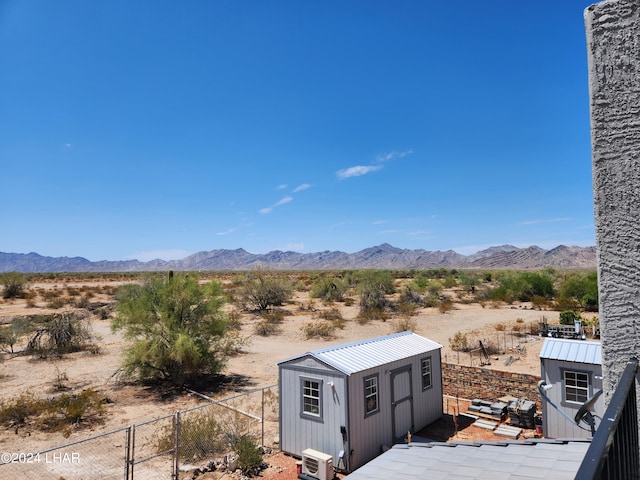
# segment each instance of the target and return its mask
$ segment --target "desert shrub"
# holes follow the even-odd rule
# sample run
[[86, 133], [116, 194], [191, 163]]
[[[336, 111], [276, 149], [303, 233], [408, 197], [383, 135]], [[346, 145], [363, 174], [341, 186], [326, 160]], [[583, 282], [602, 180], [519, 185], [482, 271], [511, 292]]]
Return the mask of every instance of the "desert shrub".
[[342, 279], [335, 277], [321, 276], [312, 284], [310, 291], [310, 296], [313, 298], [319, 298], [325, 301], [332, 302], [339, 302], [344, 299], [344, 295], [347, 289], [347, 286]]
[[444, 299], [443, 301], [442, 299], [438, 305], [438, 311], [443, 314], [453, 310], [453, 303], [452, 301], [448, 299]]
[[505, 323], [501, 322], [500, 322], [493, 325], [495, 330], [498, 331], [504, 331], [506, 330], [506, 326]]
[[416, 320], [411, 318], [398, 318], [393, 321], [392, 326], [392, 333], [398, 333], [406, 331], [415, 331], [417, 324]]
[[11, 400], [0, 401], [0, 424], [7, 426], [23, 425], [29, 417], [37, 415], [40, 411], [39, 401], [30, 394], [23, 394], [18, 397]]
[[[227, 443], [223, 434], [223, 429], [212, 413], [208, 412], [198, 412], [181, 415], [180, 428], [179, 458], [190, 461], [204, 459], [214, 454], [224, 453], [227, 448]], [[161, 453], [166, 452], [174, 448], [174, 428], [173, 423], [169, 423], [159, 432], [156, 442], [156, 452]]]
[[47, 430], [58, 430], [62, 427], [66, 427], [72, 425], [76, 425], [84, 421], [88, 421], [92, 423], [100, 422], [105, 411], [104, 406], [105, 398], [93, 389], [89, 388], [84, 390], [78, 394], [66, 394], [47, 400], [49, 415], [44, 418], [43, 422]]
[[530, 322], [529, 325], [529, 329], [528, 327], [529, 334], [534, 335], [536, 336], [540, 334], [541, 330], [540, 325], [538, 322]]
[[345, 328], [346, 322], [341, 313], [339, 309], [335, 308], [330, 309], [319, 312], [318, 317], [324, 320], [331, 322], [336, 328], [341, 330]]
[[355, 300], [353, 298], [349, 297], [345, 297], [344, 300], [344, 305], [347, 306], [352, 306], [355, 302]]
[[335, 323], [331, 321], [321, 320], [323, 321], [316, 321], [307, 323], [302, 326], [301, 329], [306, 339], [315, 338], [329, 338], [333, 337], [336, 329]]
[[449, 338], [449, 344], [451, 349], [455, 351], [469, 351], [470, 348], [469, 341], [467, 334], [459, 331], [454, 334], [454, 336]]
[[50, 300], [46, 305], [47, 308], [54, 309], [58, 309], [62, 308], [68, 303], [68, 299], [65, 297], [55, 297]]
[[320, 311], [318, 314], [319, 317], [325, 320], [334, 321], [342, 321], [343, 317], [339, 309], [337, 308], [330, 308], [332, 309]]
[[240, 295], [241, 300], [246, 307], [262, 311], [275, 306], [280, 306], [284, 303], [290, 300], [293, 294], [293, 289], [288, 279], [282, 276], [260, 270], [255, 271], [247, 274], [242, 285]]
[[408, 305], [419, 306], [423, 305], [424, 301], [424, 296], [420, 292], [413, 288], [409, 285], [405, 285], [402, 289], [399, 296], [398, 301], [398, 305]]
[[242, 352], [243, 347], [250, 344], [250, 339], [241, 335], [239, 331], [228, 331], [217, 343], [217, 351], [224, 357], [234, 356]]
[[242, 323], [241, 319], [242, 319], [241, 313], [237, 310], [233, 309], [227, 313], [228, 319], [227, 329], [232, 331], [236, 331], [241, 329]]
[[443, 280], [443, 284], [444, 288], [451, 288], [457, 285], [457, 281], [455, 277], [452, 275], [447, 275]]
[[85, 316], [67, 312], [62, 314], [56, 314], [47, 318], [41, 326], [33, 333], [29, 339], [26, 350], [28, 354], [36, 355], [42, 358], [46, 358], [52, 355], [57, 356], [67, 353], [84, 350], [91, 347], [93, 343], [93, 338], [88, 318]]
[[403, 317], [409, 317], [415, 315], [417, 311], [417, 305], [412, 303], [398, 303], [396, 306], [396, 310], [399, 315]]
[[270, 323], [279, 324], [283, 322], [285, 314], [284, 310], [272, 310], [264, 313], [260, 316], [264, 319], [263, 320]]
[[549, 306], [551, 302], [550, 300], [544, 297], [538, 295], [534, 295], [531, 300], [532, 306], [537, 309], [541, 310]]
[[363, 309], [361, 308], [358, 314], [355, 319], [358, 324], [363, 325], [368, 323], [374, 320], [380, 320], [385, 321], [390, 317], [385, 311], [381, 309], [373, 308]]
[[572, 310], [567, 310], [560, 313], [559, 318], [560, 324], [565, 325], [574, 325], [574, 321], [583, 319], [579, 313]]
[[258, 467], [262, 462], [262, 455], [256, 441], [249, 434], [244, 434], [235, 439], [231, 444], [232, 449], [237, 456], [237, 467], [241, 469], [244, 473], [250, 473], [252, 469]]
[[36, 426], [46, 431], [56, 431], [83, 423], [90, 425], [101, 423], [105, 412], [104, 405], [106, 399], [96, 391], [89, 388], [78, 394], [64, 394], [46, 399], [39, 399], [27, 394], [18, 397], [12, 400], [0, 402], [0, 424], [13, 427], [17, 425], [23, 425], [33, 420]]
[[23, 296], [27, 282], [27, 278], [24, 274], [14, 271], [0, 274], [0, 283], [3, 287], [2, 295], [4, 299], [19, 298]]
[[265, 320], [261, 320], [254, 325], [254, 332], [258, 335], [266, 337], [277, 333], [281, 330], [277, 323], [272, 322]]
[[597, 271], [585, 273], [576, 273], [568, 275], [560, 284], [558, 290], [558, 296], [556, 300], [561, 309], [570, 310], [598, 311], [599, 296], [598, 292]]

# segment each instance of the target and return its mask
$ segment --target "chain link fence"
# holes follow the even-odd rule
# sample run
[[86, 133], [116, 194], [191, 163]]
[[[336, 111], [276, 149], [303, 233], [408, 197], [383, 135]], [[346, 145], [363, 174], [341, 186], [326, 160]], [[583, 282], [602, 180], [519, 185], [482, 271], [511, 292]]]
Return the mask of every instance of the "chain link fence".
[[89, 480], [178, 479], [180, 471], [190, 470], [231, 452], [244, 442], [250, 445], [265, 445], [265, 435], [273, 436], [277, 433], [278, 411], [278, 395], [277, 384], [218, 400], [214, 400], [195, 392], [190, 392], [208, 401], [203, 405], [64, 445], [39, 452], [1, 453], [6, 447], [0, 449], [0, 480], [28, 479], [75, 480]]
[[[24, 452], [3, 452], [0, 456], [0, 479], [4, 480], [25, 479], [63, 479], [67, 480], [76, 479], [101, 479], [106, 480], [126, 478], [126, 473], [131, 427], [126, 427], [121, 429], [101, 434], [93, 437], [46, 450], [32, 453]], [[1, 450], [8, 450], [6, 446]]]

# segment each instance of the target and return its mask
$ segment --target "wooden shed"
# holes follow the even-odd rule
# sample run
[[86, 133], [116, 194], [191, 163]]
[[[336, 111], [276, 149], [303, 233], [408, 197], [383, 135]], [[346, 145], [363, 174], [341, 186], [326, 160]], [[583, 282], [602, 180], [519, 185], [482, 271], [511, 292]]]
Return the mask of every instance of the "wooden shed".
[[279, 362], [279, 389], [280, 447], [283, 452], [302, 457], [302, 451], [310, 448], [333, 456], [333, 466], [344, 471], [352, 471], [374, 458], [395, 443], [405, 441], [408, 432], [413, 433], [441, 418], [443, 410], [441, 368], [441, 345], [411, 331], [317, 350]]
[[[564, 415], [546, 401], [542, 401], [543, 436], [551, 438], [586, 438], [591, 437], [591, 428], [583, 422], [577, 425], [569, 420], [574, 418], [580, 407], [593, 397], [602, 387], [602, 351], [601, 344], [597, 342], [556, 338], [547, 338], [540, 352], [541, 372], [541, 377], [547, 386], [544, 394], [567, 415]], [[604, 396], [600, 395], [589, 411], [599, 419], [605, 413]]]

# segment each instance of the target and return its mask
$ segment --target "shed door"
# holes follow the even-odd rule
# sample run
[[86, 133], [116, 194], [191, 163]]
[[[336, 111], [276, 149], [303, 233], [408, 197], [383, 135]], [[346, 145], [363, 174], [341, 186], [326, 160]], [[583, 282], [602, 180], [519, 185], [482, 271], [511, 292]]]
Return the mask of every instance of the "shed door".
[[413, 404], [411, 365], [395, 370], [391, 372], [391, 408], [392, 416], [393, 438], [394, 442], [402, 442], [410, 430], [413, 434], [414, 427]]

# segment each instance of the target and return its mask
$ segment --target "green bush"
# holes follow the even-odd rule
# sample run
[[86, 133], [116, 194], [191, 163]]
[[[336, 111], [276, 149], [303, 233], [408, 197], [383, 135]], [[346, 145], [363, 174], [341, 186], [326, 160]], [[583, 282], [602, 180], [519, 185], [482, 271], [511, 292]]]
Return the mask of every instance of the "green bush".
[[0, 274], [0, 283], [3, 287], [3, 299], [18, 298], [23, 296], [25, 287], [27, 283], [27, 278], [24, 274], [14, 271]]
[[[213, 454], [223, 453], [227, 447], [223, 433], [223, 429], [212, 413], [199, 412], [201, 413], [190, 413], [187, 415], [181, 415], [180, 428], [180, 434], [179, 457], [183, 460], [191, 461], [204, 459]], [[174, 439], [175, 429], [173, 423], [168, 423], [163, 428], [158, 435], [156, 443], [156, 449], [157, 453], [166, 452], [174, 448]]]
[[244, 434], [233, 440], [232, 445], [231, 445], [234, 452], [237, 456], [237, 465], [242, 471], [246, 473], [259, 466], [262, 462], [262, 454], [257, 444], [248, 434]]
[[574, 325], [574, 321], [578, 320], [582, 320], [582, 319], [581, 315], [577, 312], [571, 310], [567, 310], [560, 313], [559, 318], [560, 324], [565, 325]]
[[347, 286], [342, 279], [335, 277], [320, 276], [311, 286], [310, 295], [313, 298], [319, 298], [328, 302], [339, 302], [343, 301]]

